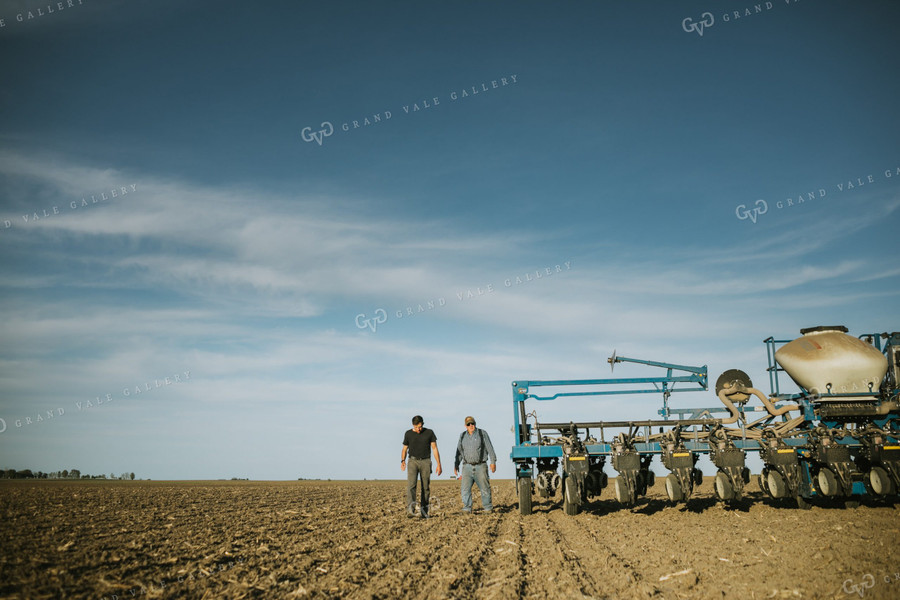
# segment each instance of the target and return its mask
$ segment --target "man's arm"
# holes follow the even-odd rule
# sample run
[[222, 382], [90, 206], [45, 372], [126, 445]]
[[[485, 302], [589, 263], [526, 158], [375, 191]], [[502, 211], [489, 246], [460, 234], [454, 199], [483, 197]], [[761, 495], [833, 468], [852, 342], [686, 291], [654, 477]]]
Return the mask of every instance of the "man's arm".
[[484, 438], [484, 443], [490, 459], [490, 468], [492, 473], [496, 472], [496, 455], [489, 436], [486, 432], [482, 431]]
[[405, 466], [406, 468], [405, 462], [408, 450], [408, 446], [404, 444], [402, 447], [401, 456], [401, 471], [405, 470]]
[[431, 447], [435, 457], [437, 465], [436, 468], [436, 473], [439, 477], [442, 473], [441, 462], [436, 442], [432, 442]]

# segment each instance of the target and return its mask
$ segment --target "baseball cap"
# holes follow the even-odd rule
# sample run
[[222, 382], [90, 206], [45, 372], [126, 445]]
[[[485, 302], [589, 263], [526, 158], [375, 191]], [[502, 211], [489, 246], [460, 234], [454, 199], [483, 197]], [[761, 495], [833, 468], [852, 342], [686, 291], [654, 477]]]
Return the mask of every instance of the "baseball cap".
[[474, 424], [476, 423], [475, 418], [471, 416], [467, 416], [465, 419], [465, 425]]

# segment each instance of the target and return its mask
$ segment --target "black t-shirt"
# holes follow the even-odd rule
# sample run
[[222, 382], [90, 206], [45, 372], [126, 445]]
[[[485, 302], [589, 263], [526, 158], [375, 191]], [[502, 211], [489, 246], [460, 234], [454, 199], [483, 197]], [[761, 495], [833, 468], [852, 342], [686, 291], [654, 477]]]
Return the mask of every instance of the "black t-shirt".
[[431, 457], [431, 443], [436, 442], [436, 436], [432, 430], [423, 427], [420, 433], [417, 433], [411, 429], [406, 431], [404, 436], [403, 445], [409, 447], [409, 454], [412, 458], [425, 459]]

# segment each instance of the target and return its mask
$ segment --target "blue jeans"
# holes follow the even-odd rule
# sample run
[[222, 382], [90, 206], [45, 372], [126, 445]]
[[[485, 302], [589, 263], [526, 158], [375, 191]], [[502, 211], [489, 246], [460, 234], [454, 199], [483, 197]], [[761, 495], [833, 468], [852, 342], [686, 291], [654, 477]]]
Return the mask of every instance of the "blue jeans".
[[487, 463], [483, 463], [478, 465], [463, 464], [461, 472], [461, 494], [464, 511], [471, 512], [472, 508], [472, 484], [476, 483], [481, 494], [483, 510], [488, 511], [492, 510], [492, 504], [491, 491]]

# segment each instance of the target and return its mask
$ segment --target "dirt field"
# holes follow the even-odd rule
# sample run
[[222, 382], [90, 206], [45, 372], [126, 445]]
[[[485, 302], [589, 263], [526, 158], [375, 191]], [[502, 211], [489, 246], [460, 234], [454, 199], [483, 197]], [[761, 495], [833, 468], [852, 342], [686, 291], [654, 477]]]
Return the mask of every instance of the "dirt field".
[[751, 481], [749, 503], [735, 510], [715, 503], [708, 478], [688, 506], [668, 506], [661, 483], [633, 510], [621, 509], [609, 496], [590, 505], [584, 513], [568, 518], [557, 503], [536, 503], [533, 516], [519, 516], [512, 481], [494, 481], [494, 514], [460, 515], [459, 485], [453, 480], [433, 483], [433, 518], [425, 520], [405, 516], [405, 482], [0, 482], [0, 598], [47, 598], [505, 598], [900, 598], [900, 567], [896, 555], [900, 538], [900, 508], [866, 503], [856, 509], [815, 507], [808, 511], [773, 507]]

